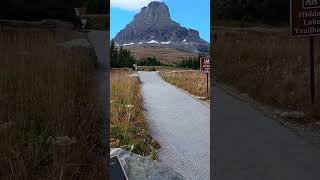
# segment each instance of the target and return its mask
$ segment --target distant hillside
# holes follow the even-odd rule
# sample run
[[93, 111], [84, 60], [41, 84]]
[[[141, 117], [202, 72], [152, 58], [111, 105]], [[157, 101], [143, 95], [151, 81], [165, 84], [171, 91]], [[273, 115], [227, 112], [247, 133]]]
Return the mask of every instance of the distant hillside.
[[199, 55], [197, 53], [193, 53], [182, 51], [172, 48], [168, 48], [153, 46], [138, 46], [140, 47], [134, 46], [125, 46], [124, 48], [129, 50], [136, 59], [140, 59], [146, 57], [155, 57], [162, 63], [168, 64], [181, 62], [181, 60], [191, 57], [195, 57]]

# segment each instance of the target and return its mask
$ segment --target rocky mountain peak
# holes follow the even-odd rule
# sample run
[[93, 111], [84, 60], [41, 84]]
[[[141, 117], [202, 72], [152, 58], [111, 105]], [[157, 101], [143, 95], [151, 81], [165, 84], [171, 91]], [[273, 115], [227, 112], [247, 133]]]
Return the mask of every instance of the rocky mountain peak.
[[147, 7], [143, 7], [141, 10], [140, 15], [146, 15], [150, 17], [153, 17], [155, 21], [159, 19], [165, 19], [169, 20], [170, 19], [170, 15], [168, 6], [163, 2], [153, 1]]
[[136, 15], [135, 15], [134, 19], [129, 25], [129, 27], [140, 27], [148, 28], [153, 27], [162, 28], [166, 28], [169, 26], [178, 26], [178, 23], [175, 22], [171, 20], [168, 6], [163, 2], [153, 1], [147, 7], [143, 7], [140, 12]]
[[198, 31], [193, 29], [188, 29], [180, 26], [180, 24], [176, 22], [171, 19], [169, 9], [167, 5], [163, 2], [154, 1], [150, 3], [149, 2], [148, 6], [141, 8], [140, 12], [134, 16], [134, 20], [129, 23], [126, 28], [120, 31], [113, 40], [114, 40], [115, 44], [120, 46], [135, 45], [150, 45], [169, 46], [175, 48], [181, 49], [194, 52], [208, 52], [209, 46], [207, 42], [200, 38]]

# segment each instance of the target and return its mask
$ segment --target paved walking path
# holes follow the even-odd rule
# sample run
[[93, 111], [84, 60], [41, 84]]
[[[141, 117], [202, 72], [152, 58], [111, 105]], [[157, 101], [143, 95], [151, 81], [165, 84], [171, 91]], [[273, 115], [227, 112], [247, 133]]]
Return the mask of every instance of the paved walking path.
[[161, 147], [158, 154], [161, 161], [173, 168], [184, 176], [185, 179], [196, 180], [208, 180], [210, 172], [210, 110], [209, 105], [202, 103], [162, 80], [156, 72], [138, 72], [142, 85], [142, 92], [148, 116], [148, 120], [152, 135], [160, 142]]
[[211, 113], [213, 126], [212, 135], [212, 141], [213, 146], [212, 155], [213, 157], [214, 177], [210, 179], [225, 180], [315, 180], [320, 179], [320, 150], [311, 145], [288, 129], [282, 126], [277, 121], [267, 117], [247, 104], [227, 94], [220, 89], [216, 88], [212, 88], [214, 96]]

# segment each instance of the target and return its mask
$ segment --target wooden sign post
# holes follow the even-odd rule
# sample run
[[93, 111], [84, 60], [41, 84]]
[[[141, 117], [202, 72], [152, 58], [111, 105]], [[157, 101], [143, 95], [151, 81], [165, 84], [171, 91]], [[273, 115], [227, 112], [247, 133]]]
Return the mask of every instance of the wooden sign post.
[[210, 65], [210, 57], [201, 57], [200, 60], [200, 70], [202, 73], [206, 73], [207, 79], [207, 94], [209, 97], [209, 81]]
[[314, 66], [315, 62], [314, 45], [314, 36], [320, 35], [320, 0], [290, 0], [290, 36], [295, 37], [309, 37], [310, 44], [309, 49], [310, 47], [310, 57], [309, 55], [310, 61], [310, 84], [311, 102], [313, 105], [315, 96], [315, 86], [314, 71], [315, 67]]

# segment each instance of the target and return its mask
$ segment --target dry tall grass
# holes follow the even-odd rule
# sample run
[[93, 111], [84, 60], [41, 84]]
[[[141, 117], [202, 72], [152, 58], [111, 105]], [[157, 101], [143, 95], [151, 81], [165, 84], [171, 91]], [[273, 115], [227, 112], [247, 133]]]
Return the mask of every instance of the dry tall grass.
[[[227, 28], [215, 28], [215, 32], [218, 38], [217, 43], [213, 48], [215, 62], [214, 67], [215, 74], [214, 75], [216, 80], [230, 85], [235, 87], [244, 93], [247, 93], [254, 98], [261, 102], [295, 110], [303, 110], [311, 115], [316, 116], [320, 116], [320, 96], [319, 92], [320, 74], [319, 51], [316, 52], [316, 82], [317, 90], [316, 105], [310, 106], [309, 59], [308, 49], [309, 45], [307, 39], [303, 38], [289, 38], [287, 29], [268, 30], [251, 28], [247, 29]], [[317, 41], [315, 46], [317, 51], [319, 47], [319, 41]]]
[[0, 162], [0, 179], [99, 179], [106, 177], [104, 163], [98, 155], [101, 149], [101, 138], [102, 119], [96, 99], [97, 86], [94, 75], [93, 58], [87, 49], [79, 49], [67, 50], [56, 46], [56, 43], [67, 41], [67, 33], [49, 32], [39, 32], [24, 30], [0, 32]]
[[146, 156], [148, 156], [153, 159], [156, 159], [155, 149], [156, 143], [152, 138], [149, 133], [144, 115], [142, 96], [140, 90], [140, 83], [138, 79], [134, 77], [130, 77], [131, 72], [128, 70], [111, 70], [110, 90], [111, 110], [110, 139], [111, 147], [116, 148], [123, 148], [132, 152]]
[[202, 97], [206, 97], [206, 99], [210, 99], [210, 78], [209, 81], [209, 95], [207, 92], [207, 88], [206, 84], [207, 82], [207, 78], [206, 74], [202, 73], [198, 70], [195, 71], [191, 70], [181, 70], [177, 71], [161, 71], [160, 74], [163, 79], [171, 84], [172, 84], [180, 88], [185, 90], [191, 94]]

